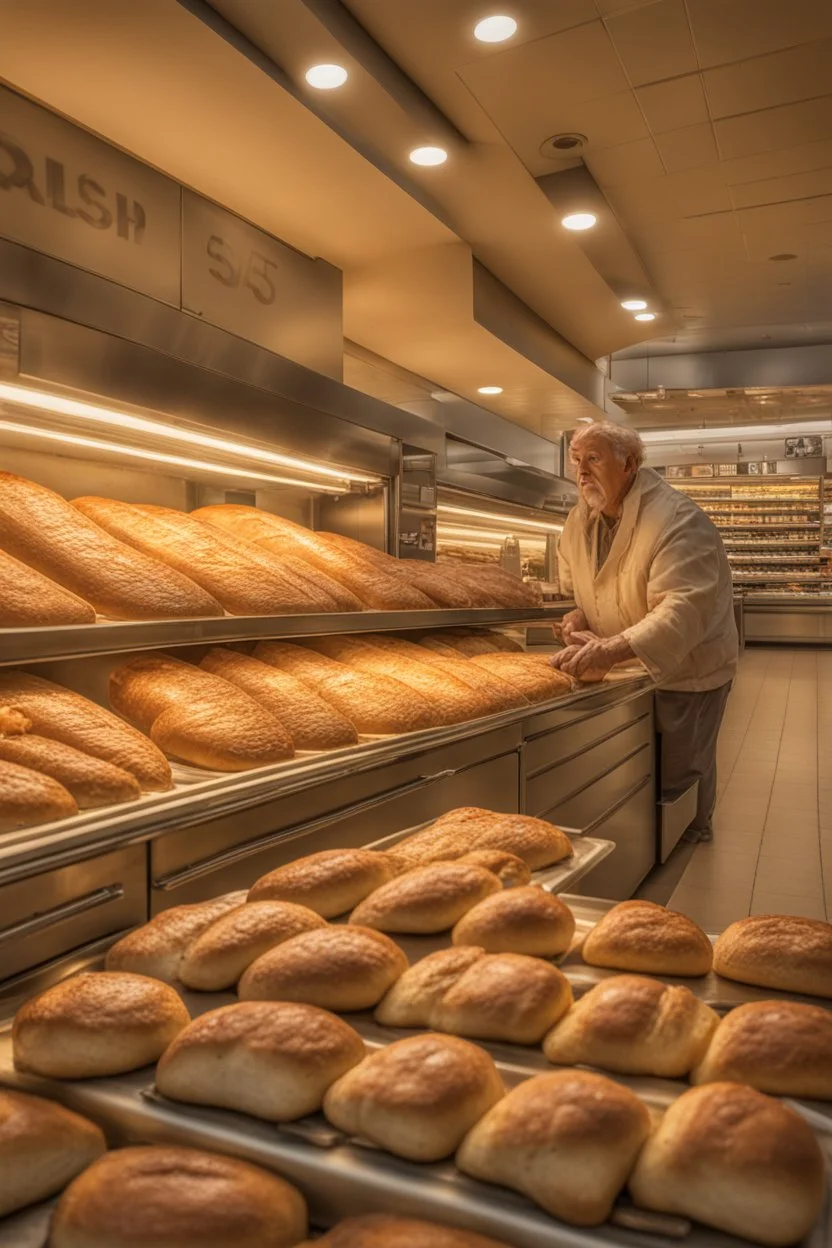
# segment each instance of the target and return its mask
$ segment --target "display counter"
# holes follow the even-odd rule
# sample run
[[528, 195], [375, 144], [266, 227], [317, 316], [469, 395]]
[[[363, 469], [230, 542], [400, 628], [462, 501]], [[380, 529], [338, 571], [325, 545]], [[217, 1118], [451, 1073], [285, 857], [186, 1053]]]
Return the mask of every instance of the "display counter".
[[748, 644], [818, 645], [832, 645], [832, 595], [817, 595], [810, 598], [799, 595], [778, 594], [774, 595], [755, 595], [744, 598], [744, 639]]

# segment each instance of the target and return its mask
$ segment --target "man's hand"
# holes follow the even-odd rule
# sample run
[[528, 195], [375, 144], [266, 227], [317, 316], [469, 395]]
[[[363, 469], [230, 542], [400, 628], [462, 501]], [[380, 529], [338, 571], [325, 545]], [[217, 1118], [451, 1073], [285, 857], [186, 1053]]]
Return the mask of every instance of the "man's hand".
[[571, 645], [554, 657], [553, 665], [575, 679], [580, 679], [591, 671], [595, 677], [605, 674], [618, 663], [633, 657], [633, 652], [626, 638], [619, 636], [603, 639], [594, 638], [581, 645]]
[[564, 645], [568, 646], [573, 644], [573, 634], [586, 631], [588, 630], [588, 622], [583, 611], [578, 608], [568, 613], [563, 619], [561, 623], [561, 628]]

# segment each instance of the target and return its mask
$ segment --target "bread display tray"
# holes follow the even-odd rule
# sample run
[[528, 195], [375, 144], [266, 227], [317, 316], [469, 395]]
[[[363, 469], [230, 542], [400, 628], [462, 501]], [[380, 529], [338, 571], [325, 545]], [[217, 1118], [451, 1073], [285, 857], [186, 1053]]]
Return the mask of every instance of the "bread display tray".
[[57, 1203], [57, 1197], [39, 1203], [0, 1220], [0, 1248], [45, 1248], [51, 1215]]

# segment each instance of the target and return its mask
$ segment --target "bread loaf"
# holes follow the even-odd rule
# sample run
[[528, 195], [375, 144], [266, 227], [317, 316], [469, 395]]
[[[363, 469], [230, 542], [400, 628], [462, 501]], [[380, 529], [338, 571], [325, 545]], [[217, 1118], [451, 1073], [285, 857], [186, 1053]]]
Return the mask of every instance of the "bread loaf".
[[540, 960], [513, 954], [488, 954], [480, 947], [440, 950], [421, 959], [395, 982], [375, 1010], [376, 1022], [389, 1027], [424, 1027], [470, 1038], [536, 1045], [571, 1005], [572, 993], [568, 980], [558, 969]]
[[499, 652], [472, 657], [471, 662], [486, 671], [504, 680], [519, 689], [530, 703], [538, 704], [571, 693], [572, 683], [569, 677], [553, 668], [540, 656]]
[[480, 632], [478, 631], [476, 635], [484, 637], [487, 640], [498, 650], [510, 653], [525, 653], [524, 646], [516, 639], [496, 629], [487, 629]]
[[16, 763], [5, 761], [0, 755], [0, 833], [10, 832], [62, 819], [78, 813], [78, 807], [73, 797], [60, 783], [48, 776]]
[[79, 809], [90, 809], [137, 799], [141, 793], [139, 783], [133, 775], [109, 762], [84, 753], [70, 746], [34, 734], [27, 733], [13, 736], [0, 736], [0, 760], [34, 770], [57, 781], [69, 792]]
[[749, 1084], [762, 1092], [783, 1096], [804, 1097], [832, 1101], [832, 1012], [824, 1008], [785, 1000], [752, 1002], [736, 1007], [722, 1019], [691, 1077], [692, 1083], [699, 1084], [727, 1081]]
[[124, 723], [110, 712], [78, 694], [37, 676], [16, 670], [0, 672], [0, 706], [18, 708], [31, 723], [31, 731], [39, 736], [68, 745], [84, 753], [111, 763], [134, 775], [144, 791], [165, 791], [172, 787], [170, 766], [158, 748], [140, 732]]
[[356, 1011], [373, 1008], [409, 965], [400, 947], [382, 933], [355, 926], [328, 926], [293, 937], [257, 959], [242, 976], [238, 988], [240, 1000], [296, 1001], [335, 1011]]
[[396, 1155], [415, 1161], [428, 1162], [443, 1159], [453, 1152], [468, 1129], [504, 1095], [503, 1083], [491, 1058], [478, 1047], [456, 1037], [428, 1033], [394, 1042], [370, 1054], [332, 1085], [324, 1097], [323, 1112], [334, 1126], [352, 1136], [359, 1136]]
[[251, 964], [264, 953], [295, 935], [324, 926], [324, 920], [305, 906], [279, 901], [259, 901], [234, 908], [218, 918], [188, 946], [179, 967], [179, 978], [185, 986], [199, 991], [216, 992], [232, 988]]
[[475, 633], [459, 634], [450, 633], [447, 637], [446, 644], [463, 656], [470, 658], [483, 655], [498, 653], [500, 649], [488, 639]]
[[527, 864], [517, 855], [496, 849], [482, 849], [467, 852], [454, 861], [468, 863], [485, 868], [497, 876], [504, 888], [512, 888], [521, 887], [531, 882], [531, 872]]
[[403, 639], [380, 634], [369, 634], [364, 638], [377, 648], [382, 648], [392, 655], [411, 658], [451, 676], [487, 701], [487, 713], [497, 713], [501, 711], [516, 709], [529, 705], [528, 701], [518, 689], [497, 677], [470, 663], [453, 653], [445, 654]]
[[179, 995], [170, 986], [144, 976], [117, 972], [82, 973], [61, 981], [25, 1004], [15, 1014], [12, 1034], [14, 1065], [17, 1070], [56, 1079], [98, 1078], [134, 1070], [154, 1062], [189, 1021], [189, 1014]]
[[490, 872], [478, 866], [453, 862], [440, 862], [406, 872], [374, 891], [353, 910], [349, 922], [388, 932], [416, 934], [430, 934], [448, 930], [473, 906], [491, 893], [501, 891], [500, 881]]
[[0, 1218], [54, 1195], [106, 1150], [106, 1140], [100, 1128], [86, 1119], [55, 1103], [40, 1097], [3, 1089], [0, 1093]]
[[429, 562], [416, 559], [398, 559], [367, 545], [341, 535], [326, 532], [319, 534], [346, 557], [369, 562], [391, 576], [417, 589], [428, 597], [435, 606], [448, 609], [467, 610], [478, 605], [477, 595], [463, 585], [447, 570]]
[[578, 1000], [545, 1038], [543, 1048], [547, 1059], [557, 1065], [588, 1065], [623, 1074], [676, 1078], [684, 1078], [703, 1057], [719, 1020], [715, 1011], [700, 1001], [684, 986], [672, 986], [636, 975], [620, 975], [603, 980]]
[[789, 992], [832, 998], [832, 924], [797, 916], [779, 915], [760, 915], [744, 918], [730, 925], [718, 938], [714, 952], [714, 968], [718, 974], [736, 981]]
[[814, 1225], [824, 1204], [827, 1188], [826, 1164], [813, 1129], [790, 1108], [745, 1085], [717, 1083], [689, 1090], [670, 1105], [658, 1127], [646, 1143], [628, 1183], [637, 1206], [683, 1216], [746, 1240], [779, 1248], [801, 1241]]
[[707, 936], [693, 921], [683, 915], [651, 902], [633, 900], [620, 903], [607, 912], [584, 940], [581, 952], [585, 962], [593, 966], [660, 975], [694, 977], [705, 975], [712, 969], [713, 951]]
[[125, 971], [148, 976], [169, 983], [178, 982], [181, 959], [194, 940], [224, 914], [243, 905], [246, 901], [246, 892], [230, 893], [209, 901], [172, 907], [155, 916], [150, 922], [130, 932], [109, 949], [106, 959], [106, 968], [110, 971]]
[[233, 1110], [275, 1122], [290, 1122], [320, 1110], [326, 1088], [365, 1057], [365, 1045], [356, 1031], [337, 1016], [306, 1004], [246, 1001], [216, 1009], [198, 1017], [179, 1033], [160, 1059], [156, 1071], [156, 1089], [172, 1100]]
[[251, 697], [262, 707], [277, 718], [290, 735], [296, 751], [318, 751], [340, 748], [358, 743], [358, 734], [352, 722], [321, 697], [315, 690], [292, 675], [259, 660], [228, 649], [213, 648], [200, 662], [200, 667], [207, 672], [224, 678]]
[[305, 1201], [296, 1189], [276, 1175], [237, 1159], [188, 1148], [157, 1145], [119, 1149], [103, 1156], [73, 1182], [59, 1201], [50, 1229], [49, 1248], [290, 1248], [308, 1233]]
[[396, 871], [392, 862], [385, 854], [363, 849], [348, 848], [319, 851], [279, 867], [257, 880], [250, 890], [249, 902], [267, 899], [278, 901], [292, 901], [309, 908], [326, 918], [332, 918], [349, 911], [375, 889], [394, 878]]
[[220, 771], [240, 771], [285, 760], [294, 754], [291, 738], [280, 722], [245, 693], [222, 678], [168, 656], [147, 655], [135, 658], [113, 670], [110, 676], [110, 700], [115, 710], [148, 732], [154, 742], [171, 757], [198, 766]]
[[572, 842], [562, 830], [543, 820], [524, 815], [506, 814], [471, 807], [454, 809], [423, 830], [405, 838], [396, 845], [397, 859], [415, 864], [456, 858], [475, 849], [496, 849], [514, 854], [523, 859], [533, 871], [556, 863], [573, 854]]
[[542, 600], [540, 593], [534, 586], [525, 583], [515, 576], [496, 566], [470, 566], [457, 562], [453, 567], [453, 574], [459, 582], [473, 591], [478, 596], [478, 605], [485, 605], [487, 594], [489, 604], [501, 608], [522, 609], [526, 607], [539, 607]]
[[552, 1215], [576, 1226], [595, 1226], [606, 1220], [650, 1131], [649, 1112], [632, 1091], [595, 1073], [565, 1071], [537, 1076], [523, 1081], [471, 1128], [458, 1150], [456, 1160], [458, 1168], [470, 1176], [520, 1191]]
[[405, 1217], [386, 1214], [366, 1214], [347, 1219], [339, 1223], [319, 1239], [306, 1242], [298, 1248], [509, 1248], [508, 1245], [469, 1231]]
[[95, 623], [95, 612], [91, 605], [33, 568], [0, 549], [0, 628], [32, 627]]
[[575, 919], [569, 907], [556, 896], [535, 884], [491, 895], [471, 908], [456, 924], [452, 933], [453, 944], [459, 946], [469, 945], [480, 946], [490, 953], [510, 953], [549, 958], [559, 956], [569, 948], [575, 931]]

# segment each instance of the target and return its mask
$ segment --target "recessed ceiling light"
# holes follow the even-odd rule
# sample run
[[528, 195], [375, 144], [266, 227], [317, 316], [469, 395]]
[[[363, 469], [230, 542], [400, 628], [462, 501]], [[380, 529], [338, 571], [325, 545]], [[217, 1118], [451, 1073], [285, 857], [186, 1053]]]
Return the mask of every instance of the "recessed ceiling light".
[[577, 423], [586, 423], [588, 424], [595, 423], [593, 417], [586, 416], [577, 418]]
[[447, 151], [437, 146], [424, 146], [413, 149], [409, 155], [410, 162], [420, 166], [438, 166], [444, 163], [447, 159]]
[[649, 312], [642, 312], [635, 315], [634, 320], [642, 322], [649, 322], [656, 319], [656, 314]]
[[641, 299], [626, 299], [621, 302], [621, 306], [626, 310], [634, 312], [646, 310], [648, 305], [646, 301]]
[[595, 214], [588, 212], [576, 212], [568, 215], [562, 218], [561, 224], [567, 229], [574, 231], [582, 231], [590, 229], [595, 226], [597, 219]]
[[796, 253], [779, 253], [769, 257], [769, 260], [777, 262], [784, 261], [788, 261], [796, 259], [797, 257]]
[[484, 386], [478, 388], [478, 393], [484, 395], [498, 395], [503, 392], [503, 388], [499, 386]]
[[517, 31], [517, 23], [515, 19], [506, 15], [493, 15], [478, 21], [474, 27], [474, 35], [477, 40], [488, 43], [499, 43], [511, 38]]
[[336, 64], [319, 64], [312, 67], [305, 72], [305, 81], [314, 88], [322, 90], [328, 90], [337, 88], [343, 85], [348, 77], [348, 71], [343, 67]]

